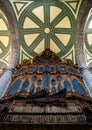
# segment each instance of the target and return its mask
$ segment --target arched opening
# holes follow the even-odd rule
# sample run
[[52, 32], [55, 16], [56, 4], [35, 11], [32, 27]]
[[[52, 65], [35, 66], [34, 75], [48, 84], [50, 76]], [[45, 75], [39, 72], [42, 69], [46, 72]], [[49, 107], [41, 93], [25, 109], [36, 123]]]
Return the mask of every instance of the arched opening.
[[[12, 10], [12, 8], [8, 2], [8, 0], [6, 1], [1, 0], [0, 2], [0, 6], [1, 12], [3, 12], [5, 14], [6, 20], [5, 18], [0, 19], [2, 20], [4, 19], [4, 22], [7, 21], [8, 25], [7, 24], [4, 24], [8, 26], [4, 26], [7, 27], [8, 27], [9, 24], [10, 36], [11, 36], [11, 48], [10, 61], [9, 66], [7, 66], [6, 70], [2, 76], [0, 78], [0, 98], [3, 96], [7, 88], [9, 83], [10, 83], [11, 79], [12, 75], [13, 77], [13, 72], [15, 67], [18, 62], [19, 52], [19, 47], [18, 40], [19, 42], [18, 35], [18, 30], [16, 22], [16, 19], [14, 13], [10, 10]], [[2, 49], [3, 51], [6, 44], [3, 45], [2, 43], [2, 45], [1, 49], [2, 48], [0, 52], [1, 52], [1, 57], [2, 55]], [[1, 37], [1, 39], [5, 40], [6, 39]], [[8, 31], [6, 34], [8, 35]], [[8, 42], [9, 43], [10, 45], [10, 42]], [[0, 42], [1, 43], [3, 42]]]
[[0, 70], [1, 74], [0, 74], [1, 76], [4, 72], [4, 71], [7, 67], [8, 66], [9, 66], [10, 55], [11, 51], [11, 36], [9, 23], [7, 18], [5, 14], [1, 9], [0, 12]]
[[85, 51], [85, 58], [86, 62], [89, 67], [92, 67], [92, 8], [91, 8], [88, 14], [88, 15], [85, 26], [84, 33], [84, 39], [85, 49], [84, 47]]
[[18, 29], [16, 21], [16, 18], [12, 10], [12, 8], [8, 2], [9, 1], [5, 1], [1, 0], [0, 3], [0, 20], [1, 24], [0, 25], [1, 25], [0, 30], [0, 60], [1, 58], [0, 62], [1, 60], [3, 64], [4, 62], [9, 70], [10, 69], [15, 68], [15, 67], [18, 62], [19, 47], [18, 42], [19, 42], [18, 35]]

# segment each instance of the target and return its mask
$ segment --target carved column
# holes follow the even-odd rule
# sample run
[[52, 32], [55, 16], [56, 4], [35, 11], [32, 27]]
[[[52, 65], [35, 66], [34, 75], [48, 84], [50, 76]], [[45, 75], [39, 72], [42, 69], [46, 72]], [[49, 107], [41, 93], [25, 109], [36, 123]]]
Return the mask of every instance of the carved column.
[[83, 66], [80, 70], [81, 73], [83, 77], [83, 80], [86, 86], [91, 97], [92, 97], [92, 73], [90, 72], [88, 67], [86, 65], [84, 68]]
[[11, 80], [13, 75], [13, 70], [11, 70], [7, 69], [5, 73], [4, 73], [0, 79], [0, 98], [2, 98]]

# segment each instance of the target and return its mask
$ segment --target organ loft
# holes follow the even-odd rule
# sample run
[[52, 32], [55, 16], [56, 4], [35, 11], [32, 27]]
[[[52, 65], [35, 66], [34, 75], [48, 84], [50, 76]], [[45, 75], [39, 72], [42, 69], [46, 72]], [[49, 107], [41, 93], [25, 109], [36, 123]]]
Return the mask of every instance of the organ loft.
[[0, 0], [0, 130], [48, 130], [92, 130], [92, 1], [90, 0]]

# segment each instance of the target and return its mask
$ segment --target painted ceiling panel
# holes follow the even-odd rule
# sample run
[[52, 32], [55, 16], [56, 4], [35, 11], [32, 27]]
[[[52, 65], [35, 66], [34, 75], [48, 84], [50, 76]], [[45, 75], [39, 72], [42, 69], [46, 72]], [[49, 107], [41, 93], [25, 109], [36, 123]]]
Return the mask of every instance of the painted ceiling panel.
[[7, 27], [3, 19], [1, 17], [0, 19], [0, 30], [7, 30]]
[[71, 24], [69, 18], [67, 16], [65, 17], [58, 23], [57, 24], [55, 27], [56, 28], [71, 28]]
[[22, 60], [27, 59], [32, 59], [34, 57], [32, 57], [23, 49], [21, 45], [20, 46], [20, 60], [19, 58], [20, 62], [19, 60], [20, 64]]
[[63, 10], [59, 8], [54, 6], [51, 6], [50, 9], [50, 24], [62, 11]]
[[[36, 0], [38, 1], [34, 0], [9, 0], [10, 3], [13, 8], [17, 21], [19, 33], [20, 53], [20, 63], [23, 59], [27, 58], [28, 59], [33, 57], [37, 54], [44, 50], [45, 48], [49, 48], [57, 53], [57, 55], [61, 57], [62, 58], [68, 58], [70, 57], [75, 63], [75, 46], [76, 36], [74, 36], [74, 32], [76, 35], [78, 12], [81, 6], [82, 0], [72, 0], [74, 1], [68, 0]], [[0, 49], [0, 57], [2, 54], [2, 57], [7, 55], [9, 52], [10, 46], [9, 31], [9, 27], [5, 19], [1, 17], [0, 18], [0, 25], [3, 24], [2, 31], [0, 31], [0, 37], [2, 33], [3, 30], [3, 34], [7, 36], [6, 37], [4, 40], [3, 36], [0, 41], [1, 41], [2, 45]], [[5, 45], [4, 44], [6, 39], [7, 41]], [[6, 49], [7, 47], [8, 49], [8, 50]], [[4, 51], [5, 49], [5, 53]]]
[[71, 35], [67, 34], [55, 34], [65, 47], [66, 46], [67, 46], [71, 37]]
[[50, 40], [50, 49], [55, 52], [58, 53], [60, 52], [60, 49], [51, 38]]
[[88, 42], [89, 46], [92, 45], [92, 34], [88, 34], [87, 37]]
[[[21, 44], [23, 49], [30, 55], [33, 57], [38, 51], [39, 53], [39, 47], [41, 51], [41, 45], [42, 43], [42, 50], [46, 48], [53, 48], [53, 49], [60, 57], [66, 55], [72, 46], [75, 40], [75, 38], [73, 35], [73, 34], [76, 30], [76, 21], [71, 11], [65, 4], [58, 1], [49, 1], [51, 0], [45, 1], [41, 1], [37, 0], [39, 1], [35, 1], [29, 5], [25, 8], [20, 16], [18, 23], [20, 38], [21, 36], [21, 40], [20, 44]], [[42, 41], [44, 41], [44, 44], [43, 43]], [[43, 46], [44, 45], [44, 48]]]
[[92, 16], [89, 12], [89, 14], [85, 27], [85, 45], [88, 51], [90, 51], [92, 54], [92, 45], [91, 47], [92, 43]]
[[38, 36], [40, 34], [27, 34], [29, 35], [24, 35], [25, 43], [26, 41], [27, 46], [30, 46], [33, 42]]
[[66, 7], [67, 5], [70, 10], [71, 10], [74, 15], [74, 16], [77, 21], [79, 11], [82, 3], [84, 1], [82, 0], [60, 0], [58, 1], [62, 2], [66, 4]]
[[44, 23], [44, 7], [42, 6], [40, 6], [36, 8], [31, 11]]
[[13, 8], [13, 10], [16, 16], [17, 20], [19, 19], [20, 15], [21, 15], [23, 10], [30, 4], [34, 2], [30, 0], [31, 1], [27, 0], [26, 1], [22, 0], [18, 0], [20, 1], [16, 0], [8, 0], [12, 6]]
[[39, 26], [30, 19], [31, 18], [26, 17], [24, 23], [23, 28], [39, 28]]
[[89, 30], [91, 28], [92, 30], [92, 20], [91, 20], [88, 26]]
[[7, 49], [9, 42], [9, 37], [7, 36], [0, 36], [0, 40]]
[[75, 63], [77, 62], [75, 61], [76, 59], [74, 58], [75, 54], [75, 45], [73, 45], [73, 46], [67, 54], [62, 57], [64, 59], [70, 59]]
[[86, 62], [88, 66], [92, 67], [92, 53], [89, 52], [86, 47], [84, 48], [85, 58]]
[[19, 14], [22, 9], [27, 3], [28, 2], [13, 2], [17, 12]]
[[3, 52], [1, 48], [0, 49], [0, 54], [2, 54], [2, 52]]
[[46, 39], [43, 39], [34, 50], [34, 52], [38, 54], [42, 52], [43, 50], [44, 52], [44, 40]]
[[5, 67], [7, 65], [8, 67], [9, 63], [9, 59], [10, 60], [8, 57], [6, 61], [6, 58], [8, 54], [10, 54], [11, 39], [10, 36], [9, 24], [7, 19], [3, 11], [0, 10], [0, 62], [2, 65], [3, 63]]

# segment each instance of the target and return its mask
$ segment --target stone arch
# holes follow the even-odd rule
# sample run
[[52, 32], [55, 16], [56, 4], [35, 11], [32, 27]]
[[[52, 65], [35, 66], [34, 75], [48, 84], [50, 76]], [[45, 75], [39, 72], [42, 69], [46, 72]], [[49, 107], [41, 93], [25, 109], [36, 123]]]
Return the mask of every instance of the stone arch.
[[82, 7], [80, 11], [80, 14], [78, 22], [78, 27], [77, 25], [78, 30], [76, 31], [79, 33], [77, 33], [76, 48], [76, 54], [78, 66], [80, 68], [87, 66], [86, 64], [84, 50], [84, 43], [83, 45], [84, 41], [84, 31], [86, 20], [88, 16], [89, 12], [92, 7], [92, 1], [88, 0], [87, 0], [86, 4], [84, 1], [84, 5], [83, 3]]
[[5, 0], [1, 0], [0, 3], [0, 9], [4, 12], [6, 16], [10, 27], [10, 31], [12, 39], [11, 55], [10, 62], [8, 69], [14, 69], [17, 63], [18, 63], [19, 53], [19, 42], [18, 29], [17, 25], [16, 18], [14, 15], [13, 11], [12, 10], [11, 12], [12, 8], [8, 2], [8, 0], [7, 1]]
[[2, 98], [10, 82], [13, 75], [14, 70], [17, 63], [18, 63], [19, 51], [19, 42], [18, 31], [16, 19], [14, 15], [13, 11], [11, 11], [12, 8], [8, 2], [8, 0], [0, 0], [0, 8], [5, 14], [9, 23], [10, 27], [10, 31], [12, 39], [11, 52], [10, 62], [9, 65], [4, 73], [0, 78], [0, 98]]
[[81, 18], [80, 18], [78, 23], [79, 23], [77, 32], [78, 32], [77, 36], [76, 47], [76, 54], [78, 66], [83, 77], [83, 82], [84, 80], [85, 85], [87, 88], [91, 97], [92, 97], [92, 73], [90, 72], [85, 60], [84, 47], [84, 31], [86, 22], [89, 12], [92, 7], [92, 1], [88, 0], [87, 1], [86, 3], [82, 5], [83, 7], [81, 9], [80, 14]]

